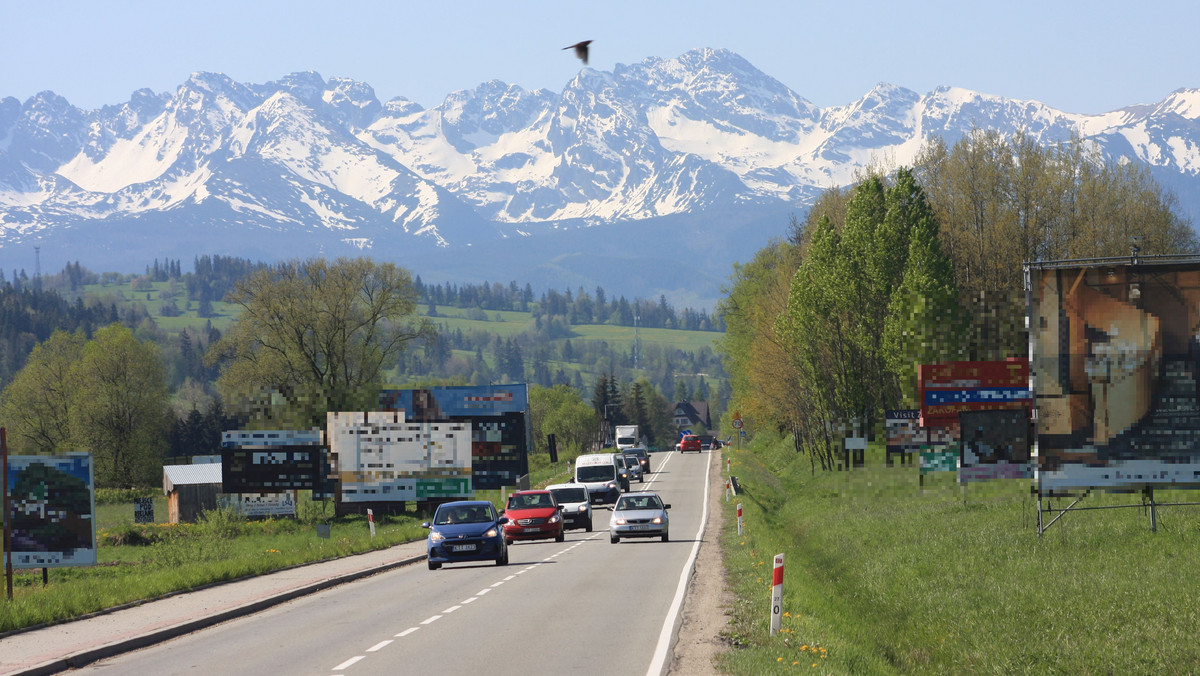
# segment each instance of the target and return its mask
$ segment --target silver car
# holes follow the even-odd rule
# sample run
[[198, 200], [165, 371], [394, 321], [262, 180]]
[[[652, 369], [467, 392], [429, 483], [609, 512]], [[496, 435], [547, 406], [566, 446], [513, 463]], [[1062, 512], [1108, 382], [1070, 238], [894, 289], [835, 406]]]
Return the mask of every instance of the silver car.
[[627, 474], [631, 482], [635, 480], [640, 483], [644, 483], [644, 471], [638, 457], [633, 454], [622, 454], [621, 456]]
[[593, 526], [593, 515], [587, 487], [582, 484], [576, 483], [572, 484], [556, 484], [545, 487], [554, 495], [556, 501], [562, 508], [562, 513], [565, 529], [574, 529], [583, 528], [587, 532], [592, 532]]
[[663, 502], [657, 493], [650, 491], [628, 493], [621, 495], [614, 507], [610, 520], [610, 542], [616, 544], [623, 537], [660, 537], [663, 542], [669, 541], [669, 521], [667, 511], [671, 506]]

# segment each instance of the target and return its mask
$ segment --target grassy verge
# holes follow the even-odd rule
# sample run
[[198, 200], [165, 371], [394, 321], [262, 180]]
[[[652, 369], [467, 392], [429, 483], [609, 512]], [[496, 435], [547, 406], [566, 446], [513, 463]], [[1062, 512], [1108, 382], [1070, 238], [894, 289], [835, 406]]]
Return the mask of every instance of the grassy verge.
[[[1200, 671], [1200, 645], [1190, 639], [1200, 621], [1200, 576], [1196, 576], [1195, 553], [1200, 545], [1200, 508], [1161, 507], [1157, 534], [1150, 531], [1148, 514], [1137, 508], [1069, 513], [1039, 540], [1036, 534], [1036, 507], [1027, 481], [1007, 480], [972, 484], [965, 499], [952, 474], [932, 474], [921, 489], [915, 467], [886, 468], [878, 448], [868, 453], [868, 467], [849, 473], [811, 473], [807, 458], [796, 456], [788, 443], [757, 442], [748, 450], [725, 449], [741, 485], [745, 535], [737, 536], [734, 500], [724, 504], [729, 513], [721, 540], [730, 584], [736, 597], [727, 638], [736, 647], [719, 659], [725, 673], [756, 674], [801, 670], [810, 673], [1017, 673], [1046, 674], [1135, 673], [1192, 673]], [[785, 553], [783, 632], [768, 637], [772, 558]], [[1134, 503], [1136, 496], [1102, 494], [1087, 498], [1088, 506]], [[1194, 492], [1155, 492], [1158, 502], [1194, 501]]]
[[247, 521], [222, 512], [207, 513], [207, 519], [197, 524], [132, 524], [132, 504], [98, 507], [98, 566], [49, 569], [49, 584], [43, 588], [40, 569], [18, 571], [14, 578], [14, 601], [0, 603], [0, 632], [71, 619], [118, 605], [148, 599], [209, 584], [264, 573], [291, 566], [366, 552], [425, 537], [418, 515], [376, 518], [377, 537], [371, 538], [365, 517], [355, 516], [333, 520], [330, 539], [318, 538], [313, 524], [291, 519]]

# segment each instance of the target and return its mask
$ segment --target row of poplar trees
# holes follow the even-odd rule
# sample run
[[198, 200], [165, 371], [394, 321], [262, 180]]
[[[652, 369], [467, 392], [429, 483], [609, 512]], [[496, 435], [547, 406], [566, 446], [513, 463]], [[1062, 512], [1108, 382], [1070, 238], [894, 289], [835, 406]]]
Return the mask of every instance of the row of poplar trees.
[[856, 423], [865, 434], [879, 433], [885, 409], [915, 408], [918, 365], [958, 360], [996, 360], [1027, 355], [1023, 271], [1024, 262], [1130, 255], [1132, 236], [1140, 237], [1141, 255], [1195, 253], [1198, 244], [1190, 223], [1178, 215], [1174, 196], [1162, 190], [1140, 164], [1106, 162], [1081, 139], [1045, 147], [1023, 134], [1007, 137], [991, 131], [974, 131], [952, 146], [935, 141], [923, 149], [912, 167], [889, 172], [872, 168], [851, 188], [826, 190], [803, 221], [793, 220], [788, 238], [761, 249], [750, 263], [738, 264], [719, 310], [728, 326], [721, 348], [734, 392], [730, 410], [740, 410], [751, 426], [789, 432], [798, 451], [809, 452], [814, 468], [832, 469], [842, 433]]

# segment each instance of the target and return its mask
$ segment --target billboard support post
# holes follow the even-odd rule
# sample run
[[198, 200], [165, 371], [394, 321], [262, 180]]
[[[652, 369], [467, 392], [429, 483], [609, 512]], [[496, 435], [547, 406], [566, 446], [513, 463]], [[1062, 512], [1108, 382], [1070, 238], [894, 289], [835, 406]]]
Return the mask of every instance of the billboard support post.
[[11, 518], [8, 483], [8, 453], [5, 427], [0, 427], [0, 465], [3, 469], [0, 488], [3, 492], [3, 541], [5, 557], [5, 569], [7, 596], [8, 600], [13, 600], [13, 573], [11, 535]]

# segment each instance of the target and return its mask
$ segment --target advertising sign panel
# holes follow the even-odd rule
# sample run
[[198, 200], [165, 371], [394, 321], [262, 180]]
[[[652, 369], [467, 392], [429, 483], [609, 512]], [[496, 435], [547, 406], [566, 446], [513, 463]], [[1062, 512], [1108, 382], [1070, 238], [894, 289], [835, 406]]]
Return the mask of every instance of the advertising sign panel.
[[406, 421], [404, 415], [396, 410], [364, 413], [329, 412], [327, 427], [331, 452], [337, 459], [343, 502], [416, 501], [434, 498], [471, 498], [474, 494], [472, 483], [472, 430], [469, 422], [439, 421]]
[[936, 426], [957, 422], [959, 413], [965, 411], [1027, 409], [1031, 404], [1029, 385], [1029, 363], [1027, 359], [1010, 359], [1005, 361], [983, 362], [949, 362], [919, 366], [918, 396], [921, 403], [921, 418], [923, 426]]
[[384, 391], [381, 396], [382, 408], [401, 412], [408, 422], [457, 422], [467, 424], [471, 432], [470, 445], [472, 488], [480, 490], [498, 490], [505, 486], [514, 486], [520, 477], [529, 473], [528, 454], [531, 447], [531, 438], [527, 384], [520, 383], [500, 385], [448, 387]]
[[1200, 259], [1192, 257], [1165, 257], [1139, 260], [1128, 258], [1027, 265], [1028, 317], [1036, 415], [1036, 486], [1041, 493], [1068, 492], [1089, 488], [1200, 487]]
[[86, 453], [72, 453], [58, 456], [9, 456], [7, 489], [9, 494], [13, 568], [33, 568], [96, 565], [96, 554], [94, 488], [92, 457]]
[[961, 453], [958, 471], [958, 482], [963, 483], [1004, 478], [1030, 479], [1034, 476], [1030, 459], [1030, 421], [1028, 412], [1024, 409], [1012, 411], [968, 411], [960, 414]]
[[282, 445], [260, 446], [248, 445], [222, 448], [222, 491], [229, 493], [244, 493], [277, 492], [319, 488], [322, 477], [323, 448], [316, 446], [288, 446]]
[[239, 494], [224, 494], [221, 499], [222, 506], [233, 509], [247, 517], [259, 517], [268, 516], [273, 517], [294, 516], [296, 512], [296, 504], [291, 493], [241, 493]]

